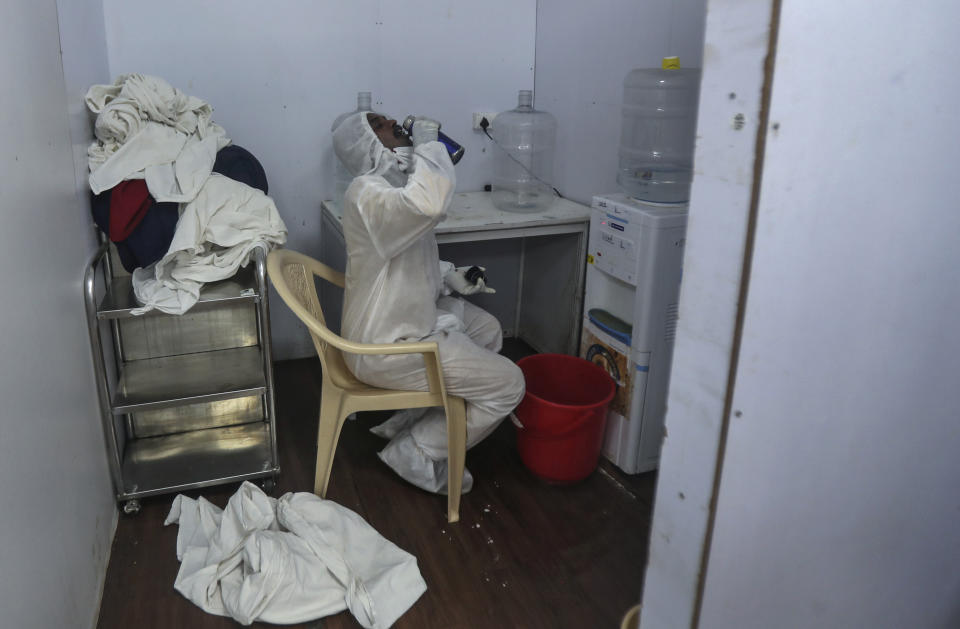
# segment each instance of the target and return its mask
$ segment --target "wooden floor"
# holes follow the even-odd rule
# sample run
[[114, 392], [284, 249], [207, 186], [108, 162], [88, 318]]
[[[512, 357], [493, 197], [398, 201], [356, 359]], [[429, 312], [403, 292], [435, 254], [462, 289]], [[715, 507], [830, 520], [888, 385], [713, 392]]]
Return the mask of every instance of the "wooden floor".
[[[461, 522], [451, 525], [445, 521], [445, 497], [428, 494], [401, 481], [374, 455], [386, 443], [368, 432], [385, 414], [367, 414], [345, 424], [334, 463], [328, 498], [361, 514], [379, 533], [416, 557], [428, 590], [393, 627], [420, 629], [514, 628], [585, 629], [618, 627], [623, 613], [639, 600], [656, 473], [627, 477], [607, 463], [583, 483], [564, 487], [551, 486], [534, 478], [524, 467], [515, 448], [515, 430], [508, 420], [488, 439], [468, 452], [467, 465], [475, 477], [474, 489], [461, 500]], [[179, 565], [175, 556], [176, 526], [162, 526], [173, 496], [169, 495], [144, 500], [139, 516], [121, 516], [112, 549], [99, 620], [99, 628], [214, 628], [239, 626], [234, 620], [205, 614], [172, 588]], [[281, 475], [275, 495], [312, 488], [320, 374], [319, 361], [312, 359], [276, 363], [275, 371]], [[335, 629], [360, 627], [348, 611], [295, 627]], [[223, 507], [238, 486], [234, 484], [190, 492]], [[273, 626], [255, 622], [254, 627]]]

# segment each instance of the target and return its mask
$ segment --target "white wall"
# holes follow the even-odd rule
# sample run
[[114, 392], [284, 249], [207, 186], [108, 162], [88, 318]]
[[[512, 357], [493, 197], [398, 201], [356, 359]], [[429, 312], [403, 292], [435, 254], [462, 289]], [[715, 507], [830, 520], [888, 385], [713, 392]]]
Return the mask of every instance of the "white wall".
[[[557, 2], [546, 0], [537, 3], [535, 108], [552, 112], [558, 119], [557, 149], [555, 159], [555, 185], [565, 197], [589, 205], [593, 195], [618, 191], [616, 181], [624, 77], [636, 67], [660, 67], [663, 56], [679, 56], [682, 67], [701, 67], [706, 0], [675, 0], [668, 2], [656, 0], [598, 0], [594, 2]], [[516, 107], [515, 90], [508, 108]]]
[[[102, 4], [101, 0], [57, 0], [63, 72], [67, 93], [67, 105], [78, 200], [88, 209], [90, 191], [88, 183], [87, 149], [93, 138], [93, 117], [85, 106], [84, 97], [90, 85], [110, 81], [109, 75]], [[85, 215], [90, 225], [90, 237], [93, 244], [96, 229], [89, 212]]]
[[[265, 166], [272, 195], [290, 231], [288, 247], [319, 257], [320, 201], [333, 193], [330, 125], [338, 114], [356, 108], [356, 91], [372, 90], [376, 108], [400, 118], [408, 113], [431, 115], [441, 121], [445, 132], [462, 143], [468, 152], [457, 168], [458, 191], [480, 190], [489, 180], [491, 151], [486, 151], [489, 140], [471, 128], [473, 111], [498, 111], [511, 108], [517, 91], [533, 84], [535, 0], [491, 0], [481, 3], [421, 0], [399, 3], [382, 0], [289, 0], [279, 3], [245, 0], [223, 3], [171, 0], [160, 5], [142, 0], [103, 0], [110, 75], [137, 72], [159, 75], [180, 89], [204, 99], [215, 108], [214, 120], [223, 125], [234, 142], [251, 150]], [[304, 329], [279, 299], [274, 298], [272, 311], [275, 358], [310, 356], [314, 350]]]
[[[5, 225], [0, 234], [0, 287], [4, 296], [3, 333], [0, 337], [0, 397], [4, 404], [0, 416], [0, 533], [0, 606], [4, 627], [88, 627], [94, 624], [116, 516], [99, 419], [83, 307], [81, 279], [85, 263], [92, 252], [89, 209], [77, 199], [77, 177], [71, 154], [70, 114], [61, 61], [56, 0], [19, 0], [5, 2], [0, 13], [0, 80], [6, 88], [0, 131], [4, 167], [0, 173], [0, 203]], [[68, 8], [64, 44], [86, 40], [86, 60], [71, 59], [90, 78], [106, 70], [102, 31], [97, 32], [99, 1], [85, 0]]]
[[773, 129], [767, 139], [751, 278], [713, 541], [708, 564], [701, 627], [804, 627], [941, 628], [960, 626], [960, 334], [956, 317], [960, 310], [960, 182], [955, 169], [960, 160], [960, 78], [958, 74], [960, 7], [945, 0], [929, 3], [922, 12], [906, 0], [872, 3], [868, 21], [859, 8], [841, 2], [786, 0], [783, 4], [770, 110]]

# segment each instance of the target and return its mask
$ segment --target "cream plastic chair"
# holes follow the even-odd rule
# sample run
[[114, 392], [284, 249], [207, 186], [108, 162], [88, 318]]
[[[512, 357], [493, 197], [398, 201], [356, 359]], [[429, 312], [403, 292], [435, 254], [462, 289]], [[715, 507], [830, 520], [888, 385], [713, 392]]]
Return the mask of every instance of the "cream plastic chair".
[[[322, 365], [322, 383], [314, 492], [321, 497], [325, 497], [333, 460], [342, 426], [347, 416], [354, 412], [442, 406], [446, 411], [448, 434], [448, 495], [447, 516], [450, 523], [459, 521], [459, 507], [466, 449], [466, 420], [465, 403], [462, 398], [446, 395], [437, 344], [433, 342], [366, 344], [351, 342], [335, 334], [327, 328], [316, 291], [315, 276], [343, 288], [345, 275], [305, 255], [285, 249], [271, 251], [267, 260], [268, 275], [281, 298], [309, 329]], [[343, 352], [359, 354], [423, 354], [429, 390], [425, 392], [385, 389], [369, 386], [356, 379], [345, 365]]]
[[621, 629], [637, 629], [639, 622], [639, 618], [641, 605], [637, 604], [628, 610], [622, 620]]

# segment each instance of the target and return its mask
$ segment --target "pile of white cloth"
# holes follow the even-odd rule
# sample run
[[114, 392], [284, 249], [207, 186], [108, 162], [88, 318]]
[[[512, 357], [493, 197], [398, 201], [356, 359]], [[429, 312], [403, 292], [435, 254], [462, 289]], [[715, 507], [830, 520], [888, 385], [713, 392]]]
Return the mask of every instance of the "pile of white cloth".
[[120, 75], [113, 85], [93, 85], [86, 94], [86, 105], [96, 115], [95, 140], [88, 149], [89, 185], [96, 195], [128, 179], [145, 179], [150, 196], [158, 202], [180, 202], [180, 218], [169, 250], [159, 262], [133, 273], [134, 291], [142, 306], [132, 312], [139, 315], [155, 308], [171, 314], [182, 314], [196, 303], [202, 283], [226, 279], [249, 262], [250, 252], [256, 245], [268, 250], [285, 242], [287, 230], [272, 200], [260, 191], [231, 179], [211, 174], [218, 150], [231, 143], [223, 128], [211, 121], [212, 108], [200, 99], [186, 95], [160, 78], [138, 74]]
[[261, 191], [213, 172], [195, 199], [181, 207], [181, 214], [168, 251], [159, 261], [145, 268], [136, 269], [133, 274], [133, 288], [138, 301], [145, 306], [132, 310], [132, 314], [142, 314], [154, 308], [173, 315], [185, 312], [198, 300], [202, 284], [232, 277], [240, 267], [248, 264], [253, 249], [259, 246], [266, 250], [285, 243], [287, 230], [272, 200]]
[[223, 511], [202, 498], [195, 500], [178, 494], [164, 524], [178, 523], [177, 556], [182, 563], [174, 585], [181, 594], [209, 613], [230, 617], [247, 626], [256, 620], [284, 625], [304, 622], [348, 609], [366, 629], [387, 629], [427, 590], [414, 557], [382, 537], [355, 512], [310, 493], [289, 493], [275, 500], [251, 483], [244, 482]]
[[113, 85], [94, 85], [87, 91], [86, 106], [97, 115], [94, 128], [96, 139], [88, 149], [89, 183], [94, 194], [99, 194], [126, 179], [144, 178], [151, 195], [158, 202], [189, 202], [196, 196], [212, 169], [217, 151], [231, 143], [224, 129], [211, 120], [212, 108], [202, 100], [184, 94], [160, 78], [138, 74], [120, 75]]

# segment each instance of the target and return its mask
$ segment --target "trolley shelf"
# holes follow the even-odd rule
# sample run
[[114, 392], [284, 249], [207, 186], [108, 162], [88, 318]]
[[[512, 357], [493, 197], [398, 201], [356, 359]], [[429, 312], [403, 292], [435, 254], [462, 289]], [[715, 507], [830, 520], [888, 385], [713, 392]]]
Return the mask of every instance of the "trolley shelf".
[[[200, 293], [199, 301], [192, 308], [193, 312], [206, 307], [227, 304], [231, 302], [259, 301], [256, 280], [251, 268], [242, 269], [232, 278], [204, 285]], [[120, 276], [112, 279], [98, 308], [97, 317], [101, 320], [126, 318], [136, 316], [130, 312], [142, 305], [136, 299], [133, 289], [131, 276]], [[153, 310], [142, 316], [162, 314], [160, 310]]]
[[101, 234], [101, 245], [85, 268], [83, 284], [84, 302], [109, 467], [117, 500], [123, 503], [123, 512], [132, 515], [140, 511], [140, 498], [245, 480], [262, 480], [265, 491], [271, 491], [280, 472], [276, 429], [265, 247], [253, 248], [249, 264], [229, 278], [201, 286], [199, 302], [181, 316], [154, 310], [137, 317], [130, 312], [138, 307], [130, 277], [117, 268], [115, 247]]
[[259, 346], [246, 347], [133, 361], [125, 364], [112, 408], [115, 414], [202, 402], [207, 402], [263, 393], [266, 387], [263, 358]]
[[270, 429], [266, 422], [259, 421], [243, 425], [192, 431], [169, 435], [132, 440], [128, 445], [123, 462], [124, 497], [128, 499], [252, 478], [275, 475], [278, 471], [272, 463]]

